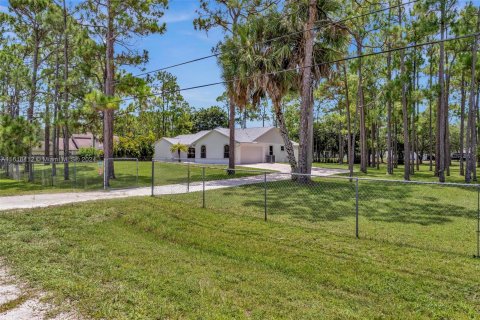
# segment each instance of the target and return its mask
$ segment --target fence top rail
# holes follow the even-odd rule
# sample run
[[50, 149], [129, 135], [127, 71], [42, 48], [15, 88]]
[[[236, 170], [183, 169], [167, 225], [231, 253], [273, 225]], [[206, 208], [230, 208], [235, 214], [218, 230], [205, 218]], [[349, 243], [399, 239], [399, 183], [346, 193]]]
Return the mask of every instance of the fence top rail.
[[359, 177], [353, 179], [357, 179], [360, 181], [374, 181], [381, 182], [394, 183], [413, 184], [434, 185], [443, 186], [464, 187], [480, 188], [480, 184], [455, 183], [451, 183], [445, 182], [444, 183], [438, 182], [425, 181], [405, 180], [395, 180], [385, 179], [363, 178], [357, 178]]
[[137, 161], [140, 159], [136, 158], [104, 158], [104, 160], [108, 160], [121, 161]]
[[228, 158], [176, 158], [152, 158], [152, 161], [157, 162], [170, 162], [187, 163], [208, 164], [214, 164], [207, 161], [219, 161], [218, 164], [227, 164], [228, 162]]
[[267, 171], [259, 169], [249, 168], [230, 168], [227, 166], [223, 166], [220, 164], [217, 166], [207, 165], [203, 165], [199, 163], [189, 162], [170, 162], [154, 161], [152, 162], [165, 163], [169, 163], [177, 165], [181, 165], [186, 167], [190, 166], [192, 168], [201, 168], [218, 170], [225, 171], [249, 172], [252, 172], [260, 174], [272, 174], [279, 173], [281, 172], [275, 171]]
[[404, 184], [431, 185], [444, 186], [459, 187], [480, 188], [480, 184], [456, 183], [448, 182], [440, 183], [442, 182], [409, 180], [387, 179], [360, 177], [355, 177], [336, 175], [321, 175], [297, 173], [293, 173], [274, 171], [268, 171], [260, 169], [230, 168], [228, 166], [222, 167], [220, 163], [218, 167], [193, 161], [196, 159], [174, 158], [166, 158], [164, 159], [152, 159], [153, 162], [178, 164], [186, 166], [188, 165], [207, 169], [228, 170], [244, 172], [255, 172], [269, 174], [287, 175], [296, 176], [305, 176], [313, 178], [326, 178], [345, 179], [357, 181], [367, 181], [380, 182]]
[[6, 163], [14, 165], [17, 164], [55, 164], [59, 165], [63, 164], [86, 163], [95, 163], [98, 161], [77, 160], [71, 159], [73, 160], [60, 160], [56, 161], [38, 160], [1, 160], [0, 158], [0, 163]]

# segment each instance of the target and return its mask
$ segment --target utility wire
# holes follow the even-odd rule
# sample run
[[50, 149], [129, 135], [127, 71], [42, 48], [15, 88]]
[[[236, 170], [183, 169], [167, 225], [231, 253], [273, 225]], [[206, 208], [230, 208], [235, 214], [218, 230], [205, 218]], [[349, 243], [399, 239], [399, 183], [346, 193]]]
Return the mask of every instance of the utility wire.
[[191, 90], [224, 84], [240, 80], [249, 79], [257, 77], [271, 75], [293, 71], [297, 71], [312, 67], [316, 67], [348, 61], [356, 59], [364, 58], [378, 55], [388, 53], [431, 45], [439, 44], [440, 43], [480, 36], [480, 32], [477, 33], [474, 33], [441, 40], [434, 40], [416, 44], [374, 52], [353, 56], [343, 58], [326, 62], [319, 63], [306, 66], [292, 68], [269, 72], [257, 75], [240, 78], [235, 78], [228, 80], [211, 83], [189, 87], [163, 91], [155, 93], [116, 100], [112, 100], [111, 103], [128, 101], [140, 98], [145, 98], [159, 96], [167, 93], [171, 93]]
[[[334, 21], [328, 21], [326, 25], [330, 25], [340, 24], [341, 23], [375, 14], [400, 7], [416, 3], [422, 0], [413, 0], [405, 3], [398, 4], [384, 8], [375, 10], [362, 14]], [[140, 73], [133, 76], [135, 77], [141, 77], [153, 73], [163, 71], [180, 66], [200, 61], [219, 56], [222, 53], [215, 53], [210, 55], [209, 55], [182, 62], [164, 67], [146, 72]], [[263, 44], [279, 40], [284, 38], [318, 29], [325, 26], [325, 24], [321, 26], [316, 26], [312, 28], [300, 31], [290, 33], [280, 36], [258, 42], [252, 44], [254, 45]], [[325, 21], [323, 20], [318, 20], [314, 24]], [[378, 3], [375, 5], [383, 5]], [[116, 83], [122, 80], [117, 80]]]
[[[442, 40], [434, 40], [416, 44], [401, 47], [393, 48], [381, 51], [373, 52], [360, 55], [352, 56], [330, 61], [315, 64], [308, 66], [297, 67], [264, 73], [259, 75], [243, 77], [244, 78], [235, 78], [228, 80], [221, 81], [200, 85], [170, 90], [162, 90], [161, 92], [148, 94], [146, 95], [134, 96], [110, 101], [110, 103], [119, 103], [136, 99], [154, 97], [169, 93], [181, 92], [224, 84], [240, 80], [249, 79], [257, 77], [277, 74], [294, 71], [299, 71], [307, 68], [316, 67], [348, 61], [356, 59], [374, 56], [386, 53], [388, 53], [431, 45], [439, 44], [440, 43], [480, 36], [480, 32], [451, 38], [447, 38]], [[98, 106], [106, 105], [109, 103], [102, 103], [97, 105]]]

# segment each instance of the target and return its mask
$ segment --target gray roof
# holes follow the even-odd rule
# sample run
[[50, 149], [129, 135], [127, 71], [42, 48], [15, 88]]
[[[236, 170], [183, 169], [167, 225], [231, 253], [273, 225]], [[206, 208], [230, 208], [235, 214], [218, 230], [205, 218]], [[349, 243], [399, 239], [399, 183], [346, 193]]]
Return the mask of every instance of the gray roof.
[[[244, 143], [249, 143], [254, 142], [261, 136], [267, 132], [274, 128], [275, 127], [260, 127], [256, 128], [247, 128], [243, 129], [237, 128], [235, 130], [235, 139], [237, 142]], [[230, 132], [228, 128], [216, 128], [214, 130], [228, 137]]]
[[181, 135], [171, 138], [164, 137], [164, 139], [173, 144], [179, 143], [181, 144], [190, 145], [204, 136], [210, 132], [210, 130], [206, 130], [195, 133], [196, 134], [191, 134]]
[[[255, 128], [235, 128], [235, 140], [240, 143], [253, 143], [260, 137], [269, 131], [276, 127], [259, 127]], [[204, 136], [212, 131], [216, 131], [228, 137], [229, 137], [229, 128], [219, 128], [221, 127], [211, 130], [201, 131], [195, 134], [182, 135], [172, 138], [163, 138], [167, 141], [173, 144], [178, 143], [187, 145], [191, 145]], [[298, 144], [292, 141], [294, 145]]]

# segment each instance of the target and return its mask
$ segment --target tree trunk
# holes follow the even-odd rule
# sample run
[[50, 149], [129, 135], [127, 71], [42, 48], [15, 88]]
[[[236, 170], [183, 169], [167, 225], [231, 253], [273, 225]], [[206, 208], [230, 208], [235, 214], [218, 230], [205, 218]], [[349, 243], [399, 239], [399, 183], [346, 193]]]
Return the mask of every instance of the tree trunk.
[[[467, 164], [465, 176], [465, 182], [470, 184], [472, 177], [472, 173], [476, 170], [475, 166], [476, 154], [476, 138], [477, 134], [476, 129], [476, 108], [475, 103], [476, 75], [476, 65], [478, 45], [478, 36], [476, 36], [474, 42], [472, 46], [472, 56], [471, 73], [470, 82], [469, 103], [469, 107], [467, 129]], [[480, 9], [478, 9], [477, 24], [477, 33], [480, 29]]]
[[[317, 6], [317, 0], [309, 0], [309, 9], [308, 20], [304, 28], [305, 31], [304, 36], [305, 45], [304, 43], [305, 51], [303, 61], [301, 95], [300, 126], [300, 138], [299, 151], [298, 172], [302, 174], [310, 174], [311, 172], [313, 145], [313, 103], [312, 76], [311, 68], [313, 61], [313, 49], [314, 33], [313, 28], [316, 20]], [[308, 176], [302, 176], [299, 180], [306, 182], [310, 180]]]
[[[392, 141], [392, 113], [393, 105], [392, 96], [390, 90], [388, 90], [387, 95], [387, 153], [387, 174], [393, 174], [393, 162]], [[392, 56], [391, 52], [388, 52], [387, 59], [387, 74], [388, 78], [387, 79], [389, 85], [392, 81]], [[391, 49], [391, 44], [388, 42], [388, 49]]]
[[398, 125], [396, 119], [394, 121], [394, 136], [395, 138], [393, 144], [394, 142], [394, 159], [393, 157], [394, 164], [394, 168], [398, 168], [398, 156], [399, 158], [398, 149], [398, 137], [397, 139], [398, 133]]
[[66, 2], [67, 1], [63, 0], [63, 9], [64, 35], [64, 60], [65, 65], [64, 70], [64, 111], [63, 115], [64, 119], [63, 133], [64, 141], [64, 155], [65, 159], [64, 166], [64, 180], [69, 180], [69, 155], [70, 157], [69, 142], [70, 138], [68, 125], [69, 123], [69, 114], [68, 110], [69, 106], [69, 88], [68, 84], [69, 76], [69, 53], [68, 55], [69, 45], [67, 29], [68, 28], [67, 21], [67, 13]]
[[293, 145], [289, 137], [288, 130], [286, 126], [286, 125], [283, 113], [281, 109], [281, 105], [277, 103], [274, 107], [275, 108], [276, 116], [279, 126], [280, 131], [285, 147], [285, 152], [286, 150], [288, 160], [291, 167], [291, 172], [296, 174], [297, 170], [297, 162], [295, 158], [294, 150]]
[[463, 176], [465, 175], [464, 162], [463, 158], [464, 156], [464, 133], [465, 111], [466, 94], [465, 89], [465, 72], [466, 71], [462, 70], [461, 85], [461, 101], [460, 122], [460, 135], [459, 139], [460, 153], [460, 175]]
[[445, 76], [445, 126], [446, 134], [445, 150], [445, 154], [446, 176], [450, 176], [451, 155], [450, 152], [450, 139], [449, 116], [449, 99], [450, 85], [450, 81], [452, 69], [453, 59], [452, 60], [449, 66], [448, 71]]
[[371, 130], [370, 135], [371, 133], [371, 141], [372, 145], [371, 152], [372, 156], [371, 167], [374, 168], [375, 168], [377, 164], [376, 163], [376, 126], [375, 121], [372, 121]]
[[[106, 42], [106, 73], [105, 94], [109, 97], [114, 97], [114, 47], [115, 41], [114, 37], [113, 10], [111, 0], [107, 1], [108, 18], [108, 22]], [[113, 130], [114, 110], [110, 109], [103, 110], [103, 122], [104, 126], [103, 130], [104, 150], [104, 156], [107, 161], [105, 161], [105, 185], [106, 187], [110, 186], [110, 179], [114, 179], [113, 151]]]
[[[367, 174], [368, 156], [367, 139], [366, 128], [366, 124], [364, 104], [363, 81], [362, 64], [362, 60], [363, 59], [359, 58], [359, 62], [357, 74], [358, 74], [357, 103], [357, 109], [359, 110], [360, 120], [360, 171]], [[361, 56], [363, 51], [362, 44], [362, 40], [357, 35], [355, 38], [357, 46], [357, 55]]]
[[379, 123], [377, 123], [376, 137], [377, 147], [377, 162], [376, 160], [377, 165], [376, 169], [379, 170], [380, 168], [381, 158], [380, 141], [380, 128], [381, 124]]
[[50, 106], [49, 102], [45, 102], [45, 120], [44, 139], [44, 155], [47, 160], [50, 156], [50, 119], [51, 121], [50, 114]]
[[[476, 124], [477, 130], [476, 129], [477, 135], [477, 145], [480, 138], [480, 127], [479, 129], [478, 124], [480, 121], [480, 114], [479, 110], [480, 98], [480, 85], [478, 82], [477, 85], [477, 93], [475, 107], [477, 117], [476, 120], [477, 120]], [[476, 168], [479, 168], [480, 166], [480, 155], [477, 151], [477, 149], [475, 149], [476, 157], [477, 165], [475, 166], [474, 175], [474, 181], [477, 181], [477, 172]]]
[[347, 140], [348, 156], [347, 154], [348, 160], [348, 165], [350, 177], [354, 176], [353, 175], [353, 170], [354, 154], [353, 147], [354, 141], [352, 141], [351, 122], [350, 106], [349, 95], [349, 90], [347, 74], [346, 68], [346, 64], [344, 62], [343, 67], [344, 80], [345, 92], [346, 113], [347, 123], [347, 136], [348, 134]]
[[[416, 115], [415, 122], [416, 120], [415, 132], [414, 139], [415, 137], [416, 153], [416, 170], [419, 171], [420, 169], [420, 164], [422, 161], [423, 156], [423, 152], [424, 151], [420, 152], [420, 148], [418, 132], [419, 118], [420, 113], [419, 108], [419, 103], [418, 98], [415, 102], [416, 108]], [[419, 81], [420, 78], [419, 73], [419, 68], [417, 68], [416, 79], [416, 89], [420, 88]], [[419, 154], [422, 153], [422, 156]], [[422, 144], [423, 148], [424, 144]]]
[[[400, 75], [402, 87], [402, 103], [403, 125], [404, 147], [404, 180], [410, 180], [410, 161], [409, 157], [410, 153], [409, 136], [408, 116], [407, 93], [407, 82], [404, 78], [406, 73], [405, 70], [405, 55], [404, 50], [400, 50]], [[398, 15], [399, 17], [399, 21], [402, 21], [402, 9], [400, 6]]]
[[410, 151], [410, 157], [411, 161], [410, 166], [410, 174], [414, 176], [415, 170], [415, 153], [416, 149], [415, 138], [416, 134], [415, 125], [415, 105], [416, 107], [415, 100], [413, 94], [416, 88], [415, 86], [416, 84], [416, 51], [414, 47], [413, 60], [413, 64], [412, 81], [410, 93], [410, 102], [412, 107], [411, 118], [411, 129], [410, 133], [411, 135], [410, 142], [411, 146]]
[[344, 136], [343, 136], [340, 124], [339, 123], [338, 138], [338, 146], [339, 150], [338, 155], [338, 162], [339, 164], [343, 164], [344, 158]]
[[[59, 153], [59, 133], [60, 135], [58, 124], [58, 116], [60, 112], [60, 101], [59, 72], [60, 65], [59, 62], [59, 52], [60, 48], [57, 48], [55, 60], [55, 70], [54, 74], [55, 76], [54, 99], [53, 128], [53, 134], [52, 141], [53, 139], [52, 147], [52, 151], [54, 160], [52, 164], [52, 176], [57, 176], [57, 171], [56, 162], [58, 161]], [[60, 44], [60, 37], [58, 40]]]
[[[232, 98], [231, 100], [230, 98], [229, 105], [229, 169], [235, 169], [235, 105]], [[229, 171], [229, 173], [234, 173], [234, 171]]]
[[[433, 109], [432, 102], [432, 97], [429, 97], [429, 171], [433, 171], [433, 139], [432, 114], [433, 112], [432, 107]], [[431, 51], [429, 71], [429, 90], [432, 90], [433, 68], [433, 51]]]
[[[27, 119], [31, 124], [34, 119], [34, 115], [35, 101], [37, 93], [37, 80], [38, 74], [37, 76], [39, 65], [39, 55], [40, 45], [39, 32], [36, 28], [33, 35], [34, 37], [34, 43], [32, 65], [32, 70], [31, 87], [29, 101], [29, 105], [27, 111]], [[28, 172], [28, 181], [33, 183], [34, 179], [34, 175], [32, 163], [31, 164], [30, 159], [32, 154], [31, 145], [28, 154], [28, 160], [27, 158], [26, 168]]]
[[444, 43], [443, 41], [445, 37], [445, 4], [442, 0], [441, 5], [441, 31], [440, 29], [442, 43], [440, 41], [439, 64], [439, 86], [440, 90], [439, 105], [439, 113], [437, 116], [439, 119], [439, 128], [437, 128], [439, 144], [438, 153], [438, 174], [440, 182], [445, 182], [445, 171], [446, 165], [445, 161], [446, 149], [446, 124], [448, 120], [446, 113], [447, 111], [445, 105], [446, 100], [445, 97], [444, 69], [444, 62], [445, 54]]

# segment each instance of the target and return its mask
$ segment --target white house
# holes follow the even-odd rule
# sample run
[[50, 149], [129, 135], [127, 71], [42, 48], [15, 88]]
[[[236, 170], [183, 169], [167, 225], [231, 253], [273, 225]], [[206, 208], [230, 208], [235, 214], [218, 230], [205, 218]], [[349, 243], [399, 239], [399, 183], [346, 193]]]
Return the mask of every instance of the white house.
[[[191, 159], [195, 162], [202, 163], [228, 163], [229, 153], [229, 129], [225, 128], [217, 128], [212, 130], [202, 131], [195, 134], [181, 135], [171, 138], [163, 138], [155, 143], [155, 152], [154, 156], [155, 160], [178, 158], [178, 153], [170, 151], [171, 145], [179, 143], [189, 146], [188, 153], [181, 152], [180, 158]], [[235, 129], [235, 164], [246, 164], [267, 162], [267, 156], [274, 156], [276, 162], [288, 162], [287, 155], [279, 129], [274, 127], [262, 127], [258, 128]], [[298, 143], [291, 141], [294, 147], [295, 157], [298, 158]]]

